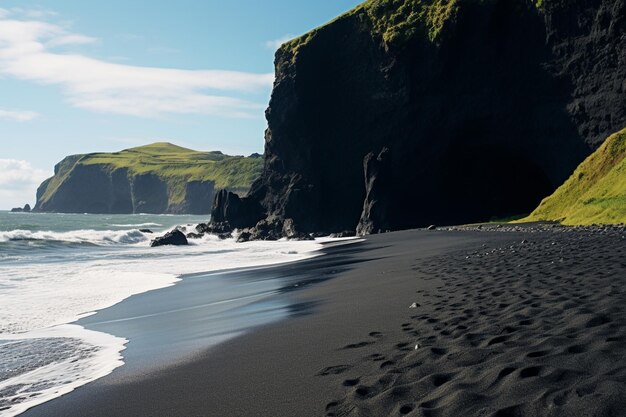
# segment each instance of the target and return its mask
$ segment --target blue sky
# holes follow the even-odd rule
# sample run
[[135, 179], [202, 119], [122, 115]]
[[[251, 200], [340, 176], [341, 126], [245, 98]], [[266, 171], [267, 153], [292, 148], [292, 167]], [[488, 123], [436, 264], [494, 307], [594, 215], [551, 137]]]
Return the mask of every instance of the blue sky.
[[263, 151], [264, 111], [269, 99], [273, 77], [273, 54], [280, 41], [307, 32], [357, 5], [359, 0], [230, 0], [129, 1], [41, 0], [33, 2], [0, 0], [0, 164], [0, 210], [35, 201], [35, 187], [51, 173], [55, 163], [69, 154], [117, 150], [163, 140], [200, 150], [221, 150], [235, 155]]

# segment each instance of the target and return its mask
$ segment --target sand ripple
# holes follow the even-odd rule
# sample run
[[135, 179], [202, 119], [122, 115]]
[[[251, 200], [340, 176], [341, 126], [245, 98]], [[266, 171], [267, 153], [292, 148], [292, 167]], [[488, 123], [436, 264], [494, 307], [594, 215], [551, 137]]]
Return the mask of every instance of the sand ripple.
[[[588, 229], [530, 233], [512, 245], [497, 247], [481, 247], [431, 259], [414, 266], [417, 289], [422, 279], [434, 282], [434, 291], [416, 290], [414, 308], [407, 307], [406, 321], [401, 325], [402, 340], [385, 334], [381, 329], [374, 329], [361, 340], [337, 348], [354, 350], [354, 363], [330, 366], [320, 372], [319, 377], [344, 373], [346, 378], [337, 391], [337, 398], [326, 405], [326, 416], [491, 416], [495, 417], [540, 416], [626, 416], [626, 244], [623, 227], [599, 233]], [[363, 358], [363, 348], [370, 352], [374, 343], [376, 352]]]

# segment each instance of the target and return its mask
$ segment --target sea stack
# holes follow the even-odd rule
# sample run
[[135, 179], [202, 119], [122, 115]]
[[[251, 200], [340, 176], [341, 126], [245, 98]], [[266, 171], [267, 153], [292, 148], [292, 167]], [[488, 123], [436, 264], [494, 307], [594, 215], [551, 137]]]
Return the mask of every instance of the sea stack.
[[10, 211], [14, 213], [23, 213], [21, 212], [27, 213], [31, 212], [31, 207], [28, 203], [22, 208], [18, 207], [16, 208], [12, 208]]

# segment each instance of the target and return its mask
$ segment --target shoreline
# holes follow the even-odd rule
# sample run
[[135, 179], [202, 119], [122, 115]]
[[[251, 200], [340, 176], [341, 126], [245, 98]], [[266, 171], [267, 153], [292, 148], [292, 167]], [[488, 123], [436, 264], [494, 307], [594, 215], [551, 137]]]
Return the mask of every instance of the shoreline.
[[[294, 312], [281, 294], [289, 290], [290, 280], [274, 272], [275, 268], [285, 272], [294, 268], [300, 263], [310, 261], [323, 256], [329, 249], [357, 244], [361, 239], [323, 239], [315, 243], [318, 248], [301, 253], [297, 245], [292, 253], [296, 260], [276, 260], [255, 265], [178, 274], [171, 285], [133, 294], [107, 307], [83, 314], [76, 320], [59, 328], [76, 328], [87, 334], [99, 334], [103, 336], [126, 341], [119, 351], [119, 364], [90, 382], [62, 390], [63, 394], [40, 404], [32, 405], [18, 415], [40, 407], [108, 377], [116, 379], [135, 378], [137, 375], [163, 368], [246, 332], [258, 326], [281, 319]], [[214, 320], [221, 327], [205, 329], [181, 327], [179, 323], [189, 317], [193, 319]], [[165, 329], [160, 319], [176, 313], [179, 317], [172, 320], [170, 328]], [[220, 292], [213, 301], [207, 300], [213, 291]], [[296, 288], [308, 284], [303, 281], [294, 284]], [[246, 316], [252, 316], [253, 320], [244, 323]], [[230, 282], [231, 277], [237, 277], [238, 282]], [[224, 291], [233, 293], [224, 295]]]
[[[84, 318], [76, 323], [88, 329], [121, 336], [130, 340], [124, 351], [124, 365], [105, 377], [78, 388], [71, 393], [35, 407], [20, 415], [56, 415], [52, 408], [58, 409], [58, 415], [69, 415], [65, 402], [84, 405], [91, 402], [91, 398], [101, 397], [97, 392], [103, 388], [125, 383], [130, 380], [139, 383], [147, 376], [169, 371], [187, 363], [194, 363], [197, 358], [216, 351], [221, 351], [221, 346], [229, 345], [251, 334], [258, 334], [269, 327], [292, 321], [288, 317], [297, 319], [306, 316], [319, 306], [320, 300], [303, 298], [299, 295], [319, 286], [310, 284], [320, 284], [350, 269], [343, 263], [364, 262], [369, 260], [368, 255], [362, 256], [368, 252], [360, 247], [367, 242], [358, 240], [354, 243], [331, 242], [321, 247], [322, 255], [289, 263], [259, 267], [260, 269], [225, 271], [224, 273], [232, 277], [248, 273], [255, 275], [266, 273], [276, 276], [281, 276], [293, 280], [281, 289], [290, 301], [289, 313], [276, 318], [276, 322], [257, 326], [250, 332], [212, 346], [204, 345], [194, 350], [183, 347], [184, 353], [178, 352], [172, 357], [153, 351], [146, 355], [146, 343], [136, 341], [138, 337], [120, 332], [116, 325], [128, 317], [135, 317], [134, 306], [157, 306], [162, 309], [161, 297], [169, 298], [187, 282], [206, 275], [217, 276], [222, 273], [192, 274], [170, 287], [132, 296], [116, 305], [100, 311], [95, 315]], [[170, 345], [172, 341], [171, 336], [160, 335], [157, 346]], [[86, 412], [90, 414], [97, 413], [97, 409], [80, 410], [76, 415]], [[159, 358], [166, 358], [165, 363], [159, 363]], [[174, 325], [181, 325], [175, 321]], [[153, 343], [154, 339], [147, 342]]]
[[[104, 218], [99, 228], [65, 231], [65, 225], [60, 226], [58, 231], [43, 232], [37, 238], [44, 243], [69, 234], [95, 240], [102, 245], [91, 245], [88, 252], [77, 243], [63, 253], [62, 262], [52, 263], [47, 267], [44, 249], [33, 254], [33, 267], [27, 262], [30, 258], [2, 265], [6, 282], [13, 280], [25, 284], [3, 294], [6, 303], [3, 317], [6, 328], [22, 326], [32, 326], [22, 331], [7, 332], [0, 336], [7, 361], [0, 384], [3, 391], [1, 412], [13, 415], [57, 398], [113, 372], [127, 361], [128, 339], [123, 332], [105, 331], [90, 325], [103, 316], [99, 313], [124, 303], [130, 298], [173, 286], [182, 279], [192, 279], [197, 276], [220, 275], [272, 267], [318, 256], [317, 251], [324, 247], [325, 239], [315, 242], [279, 242], [271, 247], [261, 242], [247, 245], [238, 245], [209, 238], [198, 241], [188, 247], [152, 249], [139, 244], [123, 245], [116, 239], [107, 247], [109, 234], [128, 235], [139, 233], [133, 229], [114, 231], [107, 226], [134, 227], [134, 218]], [[8, 240], [9, 249], [19, 254], [23, 240], [17, 238], [15, 248]], [[55, 218], [42, 217], [41, 223], [56, 227]], [[30, 298], [19, 297], [31, 287], [36, 290]], [[216, 334], [214, 344], [226, 336]], [[64, 339], [62, 353], [57, 344]], [[36, 315], [45, 309], [50, 314]], [[49, 287], [57, 290], [45, 293]], [[86, 258], [79, 258], [84, 251]]]
[[[325, 251], [359, 244], [359, 239], [340, 240], [319, 242], [320, 248], [307, 252], [308, 256], [296, 260], [200, 272], [180, 274], [176, 282], [170, 286], [132, 295], [121, 302], [96, 312], [73, 323], [89, 330], [125, 338], [129, 341], [122, 352], [124, 365], [114, 370], [117, 378], [134, 377], [137, 372], [143, 373], [169, 366], [260, 327], [286, 318], [293, 313], [289, 300], [282, 296], [285, 292], [299, 289], [311, 284], [305, 273], [289, 277], [290, 271], [305, 269], [311, 264], [324, 263], [319, 259], [327, 255]], [[220, 291], [220, 296], [212, 301], [207, 299], [211, 291]], [[213, 320], [219, 327], [210, 326], [205, 328], [207, 320]], [[184, 320], [199, 320], [199, 324], [189, 323]], [[176, 350], [171, 355], [165, 349]], [[253, 317], [249, 322], [245, 317]]]
[[[613, 280], [626, 279], [626, 265], [614, 261], [624, 254], [624, 232], [562, 233], [529, 229], [504, 233], [493, 231], [407, 231], [371, 236], [358, 246], [300, 263], [298, 271], [319, 278], [328, 273], [338, 276], [288, 294], [292, 304], [308, 307], [299, 314], [259, 328], [168, 366], [128, 379], [106, 377], [65, 396], [25, 412], [25, 416], [187, 415], [280, 416], [396, 415], [466, 415], [528, 416], [559, 415], [619, 415], [626, 406], [623, 349], [613, 341], [626, 340], [626, 331], [622, 327], [624, 296]], [[608, 243], [596, 260], [586, 254], [599, 243]], [[564, 294], [577, 298], [574, 307]], [[596, 304], [601, 301], [607, 306], [600, 311]], [[586, 365], [600, 363], [598, 369]]]

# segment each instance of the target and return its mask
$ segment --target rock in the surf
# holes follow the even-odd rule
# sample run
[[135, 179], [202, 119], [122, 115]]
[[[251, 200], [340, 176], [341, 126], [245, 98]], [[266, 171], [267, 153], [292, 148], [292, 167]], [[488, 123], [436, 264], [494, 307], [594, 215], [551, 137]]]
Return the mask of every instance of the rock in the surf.
[[186, 235], [187, 239], [199, 239], [205, 236], [204, 235], [203, 233], [195, 233], [191, 232]]
[[151, 247], [155, 247], [169, 245], [179, 246], [188, 245], [188, 241], [185, 235], [181, 231], [176, 229], [172, 231], [165, 234], [164, 236], [158, 237], [151, 242]]
[[11, 212], [16, 213], [23, 213], [21, 212], [27, 213], [31, 212], [31, 208], [29, 204], [26, 204], [23, 208], [17, 207], [18, 208], [13, 208], [12, 207]]

